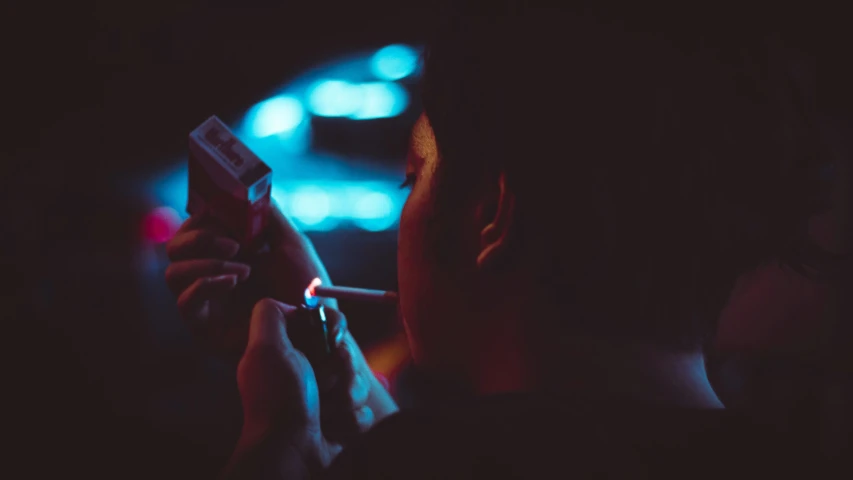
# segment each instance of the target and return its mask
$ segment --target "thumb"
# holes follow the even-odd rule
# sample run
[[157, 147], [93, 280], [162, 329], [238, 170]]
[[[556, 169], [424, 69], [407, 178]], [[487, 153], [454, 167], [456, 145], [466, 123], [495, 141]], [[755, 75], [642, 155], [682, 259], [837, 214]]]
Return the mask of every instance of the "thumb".
[[271, 299], [263, 299], [256, 304], [251, 317], [247, 347], [238, 367], [237, 378], [244, 411], [244, 435], [255, 437], [277, 426], [298, 430], [318, 425], [319, 401], [315, 378], [312, 370], [304, 356], [294, 349], [286, 330], [286, 316], [297, 309]]
[[267, 231], [268, 239], [275, 243], [283, 243], [288, 244], [301, 245], [305, 243], [302, 234], [291, 220], [284, 215], [277, 203], [272, 200], [269, 212]]
[[294, 312], [296, 308], [276, 301], [272, 299], [266, 298], [257, 302], [252, 312], [249, 329], [249, 336], [246, 350], [259, 349], [267, 350], [272, 349], [281, 352], [285, 352], [294, 348], [287, 334], [286, 323], [286, 315]]

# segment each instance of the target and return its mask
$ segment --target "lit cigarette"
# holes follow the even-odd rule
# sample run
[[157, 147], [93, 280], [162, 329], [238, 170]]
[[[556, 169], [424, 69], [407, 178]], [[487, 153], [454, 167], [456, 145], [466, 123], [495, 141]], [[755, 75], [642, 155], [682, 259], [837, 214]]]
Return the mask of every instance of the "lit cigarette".
[[320, 298], [331, 298], [347, 300], [380, 303], [397, 303], [398, 299], [397, 293], [388, 291], [365, 289], [349, 287], [334, 287], [336, 286], [322, 287], [320, 278], [315, 278], [306, 289], [304, 294], [305, 298], [306, 306], [311, 307], [317, 306]]

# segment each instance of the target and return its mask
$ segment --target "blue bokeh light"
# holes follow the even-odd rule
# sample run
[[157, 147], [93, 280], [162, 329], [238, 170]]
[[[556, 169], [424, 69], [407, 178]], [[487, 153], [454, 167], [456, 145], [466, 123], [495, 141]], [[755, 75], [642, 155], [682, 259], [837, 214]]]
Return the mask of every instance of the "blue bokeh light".
[[351, 213], [351, 217], [356, 225], [366, 230], [373, 231], [377, 231], [386, 230], [396, 223], [396, 218], [392, 199], [387, 194], [380, 192], [371, 192], [364, 196], [355, 204]]
[[165, 206], [171, 207], [182, 214], [185, 218], [187, 216], [185, 212], [188, 199], [188, 166], [185, 160], [175, 167], [163, 172], [157, 176], [157, 180], [153, 182], [153, 187], [150, 192], [152, 201]]
[[[308, 181], [294, 180], [281, 182], [274, 179], [271, 195], [276, 205], [304, 231], [326, 231], [351, 225], [369, 231], [378, 231], [390, 229], [396, 225], [405, 197], [392, 182], [362, 181]], [[181, 219], [186, 218], [187, 171], [185, 163], [180, 168], [165, 172], [153, 183], [152, 201], [180, 212]]]
[[415, 72], [418, 64], [418, 53], [413, 49], [405, 45], [396, 44], [384, 47], [375, 53], [372, 57], [370, 63], [371, 72], [379, 79], [392, 81], [404, 78]]
[[392, 117], [398, 115], [404, 111], [408, 105], [409, 98], [408, 94], [404, 88], [394, 83], [386, 82], [375, 82], [358, 85], [362, 91], [360, 107], [349, 117], [356, 120], [361, 120]]
[[305, 112], [301, 102], [292, 96], [278, 96], [262, 102], [252, 109], [249, 114], [251, 121], [251, 134], [258, 138], [262, 138], [291, 131], [297, 128], [304, 120]]
[[[419, 73], [419, 51], [405, 45], [391, 45], [371, 54], [354, 56], [306, 73], [265, 100], [254, 105], [233, 128], [239, 138], [279, 174], [273, 178], [272, 197], [285, 214], [303, 231], [324, 231], [341, 228], [358, 228], [373, 231], [395, 228], [405, 197], [396, 186], [396, 172], [384, 171], [365, 164], [358, 166], [321, 155], [312, 154], [312, 125], [310, 115], [356, 120], [390, 118], [404, 114], [410, 103], [410, 94], [405, 86], [394, 82]], [[177, 168], [160, 173], [148, 195], [152, 201], [175, 209], [184, 217], [187, 198], [187, 166], [184, 160]]]
[[361, 106], [363, 102], [362, 98], [363, 94], [362, 89], [358, 86], [342, 80], [327, 80], [316, 83], [309, 91], [308, 96], [308, 102], [309, 108], [315, 115], [327, 117], [340, 117], [354, 114]]
[[400, 85], [389, 82], [375, 82], [355, 84], [339, 80], [326, 80], [316, 83], [308, 92], [308, 102], [309, 108], [313, 114], [325, 117], [347, 117], [354, 120], [362, 120], [393, 117], [402, 113], [408, 105], [409, 99], [407, 91]]
[[370, 192], [360, 198], [353, 208], [351, 215], [353, 219], [371, 219], [384, 218], [392, 215], [393, 205], [391, 199], [387, 194], [380, 192]]
[[307, 186], [297, 189], [290, 197], [290, 214], [301, 223], [307, 225], [316, 225], [321, 223], [328, 218], [331, 208], [331, 201], [328, 194], [321, 188], [314, 186]]

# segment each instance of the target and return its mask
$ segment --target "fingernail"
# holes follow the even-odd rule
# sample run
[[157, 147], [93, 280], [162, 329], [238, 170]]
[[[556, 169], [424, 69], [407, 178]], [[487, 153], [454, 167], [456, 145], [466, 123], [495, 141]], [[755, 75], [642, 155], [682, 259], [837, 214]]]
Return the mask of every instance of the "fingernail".
[[341, 330], [338, 330], [335, 336], [334, 342], [337, 346], [344, 343], [344, 338], [345, 332], [343, 329], [339, 329]]
[[213, 240], [213, 245], [216, 250], [221, 252], [226, 255], [230, 258], [237, 254], [240, 248], [239, 243], [229, 238], [219, 237]]
[[253, 309], [249, 331], [249, 345], [264, 344], [271, 344], [281, 348], [280, 344], [283, 343], [284, 347], [291, 348], [290, 341], [284, 328], [284, 314], [276, 302], [265, 299], [258, 302]]
[[224, 265], [224, 269], [229, 271], [236, 275], [239, 281], [245, 281], [249, 276], [251, 272], [251, 267], [246, 264], [235, 262], [226, 262]]
[[210, 283], [216, 283], [231, 284], [231, 286], [236, 286], [238, 279], [237, 275], [231, 274], [222, 275], [207, 278]]

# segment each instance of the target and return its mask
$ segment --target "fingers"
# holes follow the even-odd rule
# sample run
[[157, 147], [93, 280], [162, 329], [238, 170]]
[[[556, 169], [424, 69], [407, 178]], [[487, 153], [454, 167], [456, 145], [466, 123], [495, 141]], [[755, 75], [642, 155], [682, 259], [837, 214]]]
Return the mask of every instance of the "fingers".
[[333, 339], [335, 357], [333, 361], [334, 366], [334, 383], [330, 385], [331, 395], [338, 398], [345, 404], [350, 405], [350, 409], [363, 405], [367, 400], [370, 388], [370, 380], [366, 375], [371, 374], [363, 360], [359, 348], [351, 334], [349, 334], [346, 317], [336, 309], [326, 307], [325, 310], [329, 334]]
[[293, 346], [287, 334], [285, 316], [294, 312], [297, 308], [267, 298], [259, 301], [255, 306], [252, 313], [249, 330], [249, 337], [247, 347], [247, 351], [253, 348], [267, 348], [272, 347], [282, 351], [293, 350]]
[[339, 443], [346, 443], [353, 439], [361, 433], [368, 431], [375, 423], [375, 417], [371, 408], [367, 405], [363, 405], [353, 410], [330, 410], [325, 403], [321, 408], [321, 428], [326, 439]]
[[366, 404], [370, 391], [371, 384], [369, 376], [373, 373], [357, 367], [355, 360], [354, 348], [359, 348], [352, 342], [344, 342], [339, 347], [336, 352], [343, 366], [342, 371], [340, 375], [341, 387], [345, 389], [345, 394], [353, 406], [360, 406]]
[[372, 427], [375, 422], [375, 418], [372, 410], [369, 406], [365, 405], [355, 411], [354, 416], [355, 424], [360, 434], [367, 431]]
[[209, 230], [193, 230], [175, 235], [166, 247], [168, 257], [173, 261], [183, 260], [195, 258], [215, 258], [228, 259], [232, 258], [238, 253], [240, 246], [237, 241], [220, 235], [216, 232]]
[[348, 385], [352, 379], [354, 370], [349, 358], [344, 358], [341, 353], [348, 333], [346, 317], [340, 312], [327, 306], [323, 307], [326, 320], [328, 338], [332, 338], [332, 354], [330, 358], [316, 365], [318, 383], [323, 394], [336, 390], [342, 390], [340, 396], [347, 396], [341, 385]]
[[176, 235], [198, 228], [209, 221], [208, 216], [203, 214], [198, 214], [192, 216], [183, 223], [176, 232]]
[[307, 360], [292, 345], [286, 330], [286, 317], [295, 312], [295, 308], [270, 299], [263, 299], [256, 303], [251, 314], [246, 349], [238, 365], [237, 376], [244, 412], [244, 435], [247, 428], [254, 431], [269, 432], [271, 428], [285, 428], [297, 431], [319, 431], [319, 397], [312, 369]]
[[[375, 423], [375, 414], [367, 402], [371, 382], [364, 372], [355, 368], [353, 360], [355, 351], [358, 347], [347, 332], [345, 316], [334, 310], [326, 309], [330, 331], [335, 335], [337, 348], [328, 365], [334, 369], [321, 375], [325, 377], [331, 375], [336, 378], [334, 388], [319, 396], [315, 386], [300, 393], [307, 395], [297, 401], [309, 406], [300, 417], [291, 421], [305, 422], [318, 421], [317, 426], [328, 440], [335, 441], [346, 441], [367, 430]], [[238, 375], [242, 390], [247, 390], [254, 384], [269, 394], [273, 377], [283, 379], [287, 372], [301, 372], [298, 379], [300, 383], [308, 382], [316, 385], [311, 367], [293, 344], [287, 332], [288, 317], [296, 313], [297, 308], [269, 299], [264, 299], [257, 303], [252, 312], [246, 349]], [[282, 371], [272, 367], [275, 363], [290, 366]], [[268, 405], [261, 408], [256, 405], [251, 411], [257, 412], [272, 408]], [[320, 417], [313, 416], [310, 412], [318, 412]], [[291, 392], [289, 398], [294, 399], [295, 392]], [[323, 406], [316, 404], [319, 399]]]
[[245, 281], [249, 276], [251, 272], [251, 267], [243, 263], [212, 259], [205, 260], [191, 260], [179, 261], [168, 266], [165, 275], [168, 286], [175, 294], [179, 295], [191, 284], [201, 278], [210, 277], [216, 277], [226, 275], [232, 275], [236, 277], [238, 281]]
[[334, 335], [336, 348], [330, 363], [333, 373], [319, 376], [334, 380], [323, 384], [326, 388], [322, 391], [321, 424], [326, 437], [334, 441], [345, 442], [353, 436], [370, 428], [375, 422], [375, 415], [368, 402], [372, 383], [369, 376], [373, 374], [358, 361], [360, 352], [356, 343], [347, 330], [345, 317], [335, 310], [326, 308], [330, 334]]
[[[228, 293], [237, 285], [238, 280], [236, 275], [223, 275], [219, 276], [200, 278], [195, 281], [185, 290], [180, 295], [177, 302], [178, 308], [184, 318], [198, 320], [207, 317], [206, 312], [209, 300]], [[191, 329], [203, 328], [205, 325], [190, 325]]]
[[328, 307], [324, 307], [324, 311], [326, 318], [328, 330], [330, 337], [334, 339], [333, 343], [336, 347], [340, 347], [344, 341], [345, 337], [348, 332], [348, 324], [345, 316], [339, 311], [333, 308]]
[[236, 255], [239, 249], [239, 243], [232, 239], [228, 238], [227, 233], [223, 227], [210, 216], [205, 214], [199, 214], [191, 217], [183, 223], [171, 240], [166, 245], [167, 254], [172, 261], [188, 259], [209, 257], [227, 259]]

